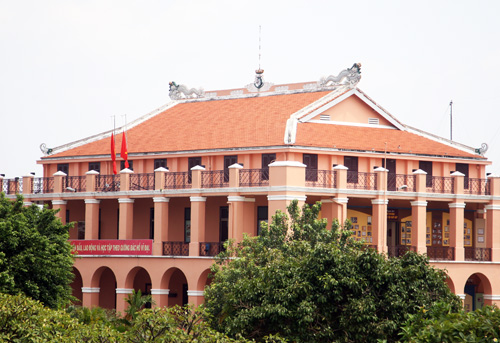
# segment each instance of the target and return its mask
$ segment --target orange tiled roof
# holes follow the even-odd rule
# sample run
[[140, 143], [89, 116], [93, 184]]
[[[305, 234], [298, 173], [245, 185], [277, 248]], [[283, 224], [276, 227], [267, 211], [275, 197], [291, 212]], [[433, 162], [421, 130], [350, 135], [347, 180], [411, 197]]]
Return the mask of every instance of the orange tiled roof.
[[[286, 121], [290, 115], [329, 93], [325, 91], [244, 98], [181, 103], [126, 131], [129, 154], [147, 152], [186, 151], [194, 150], [283, 145], [283, 140]], [[108, 137], [52, 155], [51, 158], [102, 155], [110, 154], [110, 141]], [[116, 135], [117, 153], [121, 145], [121, 135]]]
[[456, 148], [410, 132], [393, 129], [388, 129], [372, 127], [307, 123], [299, 123], [297, 130], [296, 145], [327, 147], [339, 149], [371, 151], [383, 152], [386, 148], [385, 143], [387, 143], [387, 152], [407, 154], [415, 154], [481, 158], [476, 154], [472, 154]]

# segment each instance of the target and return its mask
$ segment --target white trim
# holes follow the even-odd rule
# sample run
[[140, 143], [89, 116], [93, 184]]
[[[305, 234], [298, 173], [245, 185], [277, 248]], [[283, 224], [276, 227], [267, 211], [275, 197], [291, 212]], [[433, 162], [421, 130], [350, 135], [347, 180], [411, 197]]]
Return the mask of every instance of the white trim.
[[134, 199], [126, 198], [119, 198], [118, 201], [118, 203], [134, 203]]
[[67, 176], [67, 174], [61, 171], [57, 171], [57, 172], [52, 175], [54, 176]]
[[449, 208], [457, 208], [461, 209], [465, 208], [466, 204], [464, 203], [449, 203]]
[[121, 288], [116, 288], [116, 294], [132, 294], [134, 290], [135, 289]]
[[189, 170], [193, 171], [200, 170], [204, 171], [207, 170], [203, 167], [199, 165], [193, 167]]
[[464, 294], [455, 294], [463, 300], [465, 299], [466, 295]]
[[485, 210], [500, 210], [500, 205], [485, 205]]
[[100, 293], [100, 287], [81, 287], [82, 293]]
[[386, 199], [372, 199], [371, 201], [372, 205], [387, 205], [389, 201]]
[[366, 124], [365, 123], [345, 122], [334, 121], [316, 120], [310, 120], [306, 122], [309, 123], [324, 124], [328, 125], [347, 126], [361, 127], [374, 128], [386, 129], [397, 130], [395, 127], [386, 125]]
[[170, 199], [171, 198], [165, 197], [153, 197], [153, 202], [156, 203], [168, 203]]
[[169, 172], [169, 169], [162, 167], [158, 167], [158, 168], [153, 171], [155, 172]]
[[228, 202], [255, 202], [255, 198], [249, 198], [242, 196], [228, 196]]
[[349, 200], [348, 198], [334, 198], [333, 201], [339, 204], [347, 204]]
[[201, 291], [197, 290], [188, 290], [187, 292], [188, 296], [204, 296], [204, 292], [202, 289]]
[[190, 198], [190, 202], [206, 202], [207, 197], [195, 196], [191, 196]]
[[127, 168], [125, 168], [121, 170], [120, 173], [120, 174], [124, 173], [122, 174], [131, 174], [135, 173], [131, 170]]
[[268, 195], [267, 197], [268, 201], [279, 201], [283, 200], [287, 201], [290, 200], [306, 201], [307, 197], [308, 196], [296, 195]]
[[464, 176], [466, 175], [458, 171], [456, 171], [452, 173], [451, 176]]
[[67, 201], [65, 200], [52, 200], [52, 205], [67, 205]]
[[498, 301], [500, 300], [500, 295], [494, 295], [484, 294], [483, 297], [485, 300], [489, 300]]
[[413, 206], [422, 207], [426, 207], [428, 203], [427, 201], [411, 201], [410, 204], [413, 208]]
[[300, 162], [296, 161], [275, 161], [268, 165], [270, 167], [281, 167], [285, 166], [292, 167], [301, 167], [305, 168], [306, 166], [306, 165]]
[[100, 200], [98, 199], [86, 199], [84, 200], [85, 204], [99, 204], [100, 202]]
[[484, 214], [486, 212], [485, 209], [480, 209], [476, 210], [477, 214]]
[[417, 175], [427, 175], [427, 172], [424, 171], [420, 169], [418, 169], [413, 172], [412, 173], [412, 174]]
[[170, 291], [169, 289], [151, 289], [151, 294], [154, 295], [168, 295]]
[[374, 169], [374, 172], [388, 172], [389, 170], [382, 167], [376, 167], [378, 168]]
[[29, 201], [24, 201], [23, 204], [23, 206], [29, 207], [30, 206], [34, 203]]
[[240, 164], [238, 163], [234, 163], [234, 164], [228, 167], [228, 169], [241, 169], [245, 168]]
[[343, 165], [338, 165], [332, 168], [334, 170], [348, 170], [349, 168]]
[[99, 172], [98, 172], [94, 170], [91, 170], [85, 173], [87, 175], [99, 175]]
[[[31, 174], [27, 174], [29, 175], [23, 175], [22, 178], [30, 178], [34, 179], [35, 176]], [[0, 176], [0, 180], [4, 178]]]

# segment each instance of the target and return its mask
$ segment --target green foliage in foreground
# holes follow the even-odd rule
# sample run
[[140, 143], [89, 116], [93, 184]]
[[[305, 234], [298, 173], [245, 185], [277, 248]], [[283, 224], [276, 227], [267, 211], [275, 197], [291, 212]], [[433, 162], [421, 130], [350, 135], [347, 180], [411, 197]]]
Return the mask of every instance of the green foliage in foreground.
[[305, 206], [301, 211], [295, 201], [288, 209], [290, 221], [284, 213], [277, 212], [269, 226], [263, 228], [260, 237], [245, 238], [241, 244], [228, 246], [227, 252], [218, 258], [218, 264], [213, 266], [214, 281], [205, 290], [205, 305], [212, 319], [210, 323], [212, 327], [233, 337], [241, 334], [247, 338], [261, 340], [267, 335], [276, 333], [293, 342], [375, 342], [379, 339], [385, 339], [390, 343], [398, 340], [401, 326], [408, 319], [408, 315], [417, 313], [423, 306], [430, 308], [437, 301], [448, 302], [455, 311], [461, 307], [460, 300], [445, 286], [445, 273], [430, 266], [426, 257], [411, 252], [400, 258], [388, 258], [354, 241], [348, 224], [343, 229], [335, 222], [330, 230], [326, 230], [326, 220], [317, 220], [321, 205]]
[[415, 314], [410, 315], [402, 330], [402, 341], [414, 343], [445, 343], [468, 342], [472, 343], [487, 342], [500, 342], [500, 309], [495, 307], [487, 306], [472, 312], [467, 312], [463, 311], [455, 312], [449, 304], [443, 303], [439, 303], [429, 309], [423, 307]]
[[[243, 338], [237, 339], [232, 339], [210, 328], [205, 320], [203, 309], [194, 310], [189, 307], [183, 307], [145, 309], [138, 311], [133, 321], [125, 325], [121, 318], [117, 317], [114, 312], [98, 308], [89, 309], [80, 307], [70, 307], [66, 310], [55, 310], [45, 307], [39, 302], [22, 295], [9, 295], [0, 293], [0, 342], [35, 343], [43, 342], [132, 343], [152, 342], [159, 343], [179, 343], [183, 342], [202, 343], [250, 343]], [[266, 342], [273, 343], [283, 342], [278, 338], [269, 337]]]
[[22, 293], [32, 298], [40, 301], [49, 307], [54, 308], [68, 304], [71, 298], [71, 289], [73, 260], [70, 243], [68, 242], [70, 225], [63, 225], [55, 215], [56, 211], [49, 209], [41, 209], [35, 205], [28, 207], [23, 206], [23, 196], [18, 196], [16, 200], [11, 201], [5, 197], [4, 193], [0, 191], [0, 292], [11, 294]]

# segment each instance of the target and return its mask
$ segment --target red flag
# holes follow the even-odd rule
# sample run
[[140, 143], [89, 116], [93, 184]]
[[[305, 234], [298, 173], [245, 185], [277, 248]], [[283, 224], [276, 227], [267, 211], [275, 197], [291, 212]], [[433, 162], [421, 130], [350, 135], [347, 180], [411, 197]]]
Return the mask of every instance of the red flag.
[[114, 135], [112, 132], [111, 139], [111, 158], [113, 162], [113, 174], [115, 175], [117, 174], [116, 161], [115, 144]]
[[123, 130], [122, 137], [121, 154], [120, 154], [123, 159], [125, 160], [124, 164], [125, 168], [129, 168], [128, 158], [128, 154], [126, 138], [125, 132]]

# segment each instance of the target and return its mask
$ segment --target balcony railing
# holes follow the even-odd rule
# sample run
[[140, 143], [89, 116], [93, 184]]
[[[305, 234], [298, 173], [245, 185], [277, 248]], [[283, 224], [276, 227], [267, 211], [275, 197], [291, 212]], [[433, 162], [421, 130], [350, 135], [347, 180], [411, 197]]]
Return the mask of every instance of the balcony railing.
[[130, 177], [130, 190], [154, 190], [155, 188], [155, 174], [153, 173], [140, 173], [136, 174], [131, 174]]
[[86, 190], [86, 176], [65, 176], [67, 177], [63, 177], [63, 192], [85, 192]]
[[354, 172], [347, 171], [347, 188], [350, 189], [377, 190], [377, 174], [375, 173], [358, 172], [352, 171]]
[[200, 247], [199, 255], [202, 256], [215, 256], [219, 254], [219, 253], [223, 251], [223, 242], [200, 242], [199, 249]]
[[337, 188], [337, 183], [336, 172], [332, 170], [322, 170], [306, 169], [306, 186], [309, 187], [332, 188]]
[[191, 183], [189, 177], [189, 172], [167, 172], [169, 173], [165, 173], [165, 188], [168, 189], [180, 189], [191, 188]]
[[400, 257], [404, 255], [409, 251], [417, 252], [416, 246], [404, 245], [397, 245], [395, 246], [388, 246], [388, 256], [391, 257]]
[[120, 191], [120, 176], [118, 175], [96, 175], [96, 191], [99, 192], [115, 192]]
[[471, 178], [464, 178], [464, 193], [466, 194], [479, 195], [490, 195], [490, 189], [489, 185], [490, 185], [487, 179]]
[[243, 169], [239, 171], [240, 185], [242, 187], [252, 187], [269, 186], [269, 169]]
[[163, 255], [178, 256], [189, 256], [189, 243], [187, 243], [179, 241], [165, 241], [167, 242], [163, 242]]
[[202, 171], [201, 176], [201, 184], [202, 188], [217, 188], [228, 187], [229, 185], [229, 178], [225, 176], [225, 171], [223, 170], [218, 170], [214, 171]]
[[394, 191], [415, 192], [415, 175], [397, 174], [388, 174], [387, 185], [387, 191]]
[[38, 178], [33, 178], [32, 185], [32, 193], [35, 194], [42, 194], [53, 193], [54, 191], [54, 177], [40, 177]]
[[454, 181], [452, 177], [451, 177], [432, 176], [431, 181], [431, 185], [428, 185], [427, 190], [428, 192], [437, 193], [442, 193], [453, 194], [454, 192]]
[[22, 180], [21, 178], [15, 178], [11, 179], [3, 179], [2, 182], [2, 186], [1, 191], [2, 191], [7, 195], [11, 194], [22, 193], [23, 189]]
[[455, 260], [454, 247], [440, 246], [439, 246], [428, 246], [427, 249], [427, 256], [432, 260]]
[[491, 261], [491, 248], [483, 248], [465, 247], [465, 260], [470, 261]]

